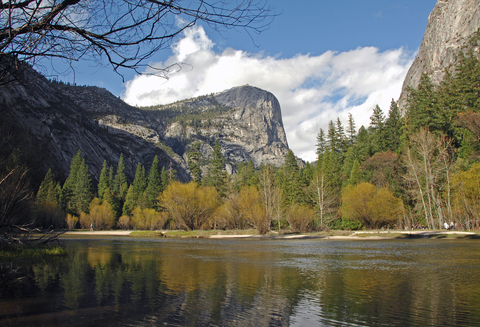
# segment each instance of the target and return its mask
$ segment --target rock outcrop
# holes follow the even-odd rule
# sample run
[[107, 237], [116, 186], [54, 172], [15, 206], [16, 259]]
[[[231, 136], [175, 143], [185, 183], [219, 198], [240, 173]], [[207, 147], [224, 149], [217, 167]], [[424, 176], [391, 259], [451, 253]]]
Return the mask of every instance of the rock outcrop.
[[168, 126], [166, 132], [166, 143], [172, 147], [177, 153], [185, 153], [194, 142], [200, 142], [202, 155], [207, 158], [212, 153], [214, 142], [218, 139], [222, 147], [222, 151], [229, 168], [234, 170], [235, 164], [250, 160], [257, 166], [263, 162], [279, 166], [283, 164], [288, 148], [286, 136], [283, 126], [280, 104], [273, 94], [255, 87], [247, 85], [233, 88], [217, 94], [182, 102], [182, 106], [199, 109], [203, 112], [217, 108], [224, 112], [206, 120], [198, 121], [196, 126], [177, 121]]
[[416, 88], [419, 84], [420, 78], [423, 73], [427, 73], [430, 77], [434, 85], [438, 85], [443, 79], [445, 73], [445, 69], [452, 67], [456, 64], [458, 55], [460, 51], [464, 50], [472, 36], [479, 31], [480, 25], [480, 0], [439, 0], [429, 16], [425, 33], [416, 58], [408, 72], [404, 82], [401, 95], [398, 102], [401, 109], [405, 109], [406, 103], [406, 87]]
[[288, 147], [282, 121], [280, 106], [276, 98], [270, 93], [251, 86], [237, 87], [218, 94], [183, 101], [160, 108], [141, 109], [130, 106], [104, 89], [96, 87], [77, 86], [49, 81], [29, 67], [22, 67], [16, 72], [21, 82], [9, 83], [0, 87], [1, 133], [12, 135], [12, 142], [7, 146], [12, 150], [21, 143], [22, 152], [29, 147], [29, 157], [34, 159], [35, 173], [43, 178], [48, 168], [52, 168], [59, 179], [64, 179], [68, 175], [71, 157], [80, 149], [84, 156], [94, 178], [98, 180], [104, 159], [115, 168], [122, 152], [125, 160], [127, 177], [132, 181], [137, 163], [142, 163], [148, 169], [156, 154], [162, 166], [175, 169], [180, 180], [187, 181], [191, 178], [187, 168], [187, 153], [193, 142], [200, 142], [204, 157], [203, 164], [206, 165], [216, 140], [220, 142], [229, 172], [234, 172], [236, 164], [251, 159], [258, 166], [261, 162], [279, 165], [283, 163]]

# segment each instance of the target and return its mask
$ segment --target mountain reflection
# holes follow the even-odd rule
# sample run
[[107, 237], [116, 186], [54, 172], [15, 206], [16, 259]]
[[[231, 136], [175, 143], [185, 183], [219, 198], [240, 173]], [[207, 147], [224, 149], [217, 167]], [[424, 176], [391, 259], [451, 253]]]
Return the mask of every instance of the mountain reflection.
[[[396, 242], [303, 242], [282, 242], [182, 240], [151, 241], [67, 240], [65, 244], [69, 252], [69, 257], [35, 264], [28, 268], [2, 267], [0, 325], [121, 325], [236, 326], [339, 325], [348, 323], [363, 325], [471, 325], [479, 322], [480, 288], [476, 282], [479, 262], [478, 244], [438, 245], [436, 249], [442, 253], [442, 257], [433, 255], [430, 243], [419, 243], [415, 246]], [[25, 271], [11, 282], [11, 270]]]

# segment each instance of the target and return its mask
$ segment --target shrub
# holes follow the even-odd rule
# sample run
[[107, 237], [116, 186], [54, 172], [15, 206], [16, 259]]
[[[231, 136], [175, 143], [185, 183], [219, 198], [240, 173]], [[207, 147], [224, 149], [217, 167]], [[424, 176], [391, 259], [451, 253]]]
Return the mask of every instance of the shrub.
[[[392, 192], [385, 188], [379, 190], [372, 184], [364, 182], [354, 186], [350, 185], [344, 189], [342, 197], [342, 210], [343, 218], [347, 221], [357, 221], [369, 228], [379, 228], [394, 224], [402, 214], [402, 204], [401, 200], [395, 197]], [[349, 226], [355, 226], [347, 222], [345, 224]]]
[[219, 196], [214, 187], [199, 187], [194, 181], [187, 184], [183, 184], [177, 181], [169, 185], [163, 193], [159, 197], [160, 206], [163, 208], [170, 218], [174, 220], [176, 224], [187, 230], [201, 229], [219, 205]]
[[147, 209], [142, 209], [138, 206], [132, 211], [132, 223], [135, 229], [144, 230], [152, 230], [161, 229], [165, 225], [166, 219], [166, 215], [158, 212], [153, 209], [145, 208]]
[[118, 228], [128, 230], [130, 227], [130, 217], [125, 215], [119, 217], [117, 224]]
[[79, 218], [70, 214], [67, 214], [66, 221], [67, 226], [69, 230], [73, 230], [78, 222], [79, 220]]
[[315, 212], [314, 209], [308, 206], [304, 205], [293, 204], [287, 209], [286, 214], [287, 220], [290, 225], [291, 229], [296, 232], [307, 232], [312, 230], [315, 216]]
[[260, 234], [265, 234], [270, 230], [271, 218], [268, 214], [262, 200], [261, 194], [255, 186], [244, 186], [241, 190], [239, 194], [239, 211], [245, 218], [249, 225], [258, 230]]

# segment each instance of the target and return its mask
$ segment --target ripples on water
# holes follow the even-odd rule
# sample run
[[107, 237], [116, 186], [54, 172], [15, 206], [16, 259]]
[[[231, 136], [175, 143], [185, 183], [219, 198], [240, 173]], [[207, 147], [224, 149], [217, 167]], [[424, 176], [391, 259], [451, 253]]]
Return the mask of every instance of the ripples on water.
[[479, 241], [429, 240], [347, 241], [311, 240], [151, 239], [118, 239], [79, 239], [62, 241], [70, 252], [68, 258], [36, 264], [27, 267], [2, 265], [0, 273], [0, 325], [11, 326], [25, 325], [130, 326], [407, 326], [465, 326], [480, 325], [480, 287], [478, 281], [480, 262]]

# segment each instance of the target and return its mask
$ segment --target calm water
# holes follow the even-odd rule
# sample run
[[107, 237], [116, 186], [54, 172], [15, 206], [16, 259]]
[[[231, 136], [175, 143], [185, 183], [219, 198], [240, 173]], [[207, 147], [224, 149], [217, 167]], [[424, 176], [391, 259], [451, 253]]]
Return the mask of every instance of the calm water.
[[0, 326], [48, 326], [57, 325], [80, 326], [434, 326], [480, 326], [480, 241], [439, 240], [375, 241], [287, 240], [127, 239], [92, 239], [68, 239], [62, 241], [70, 253], [68, 257], [26, 267], [0, 263]]

